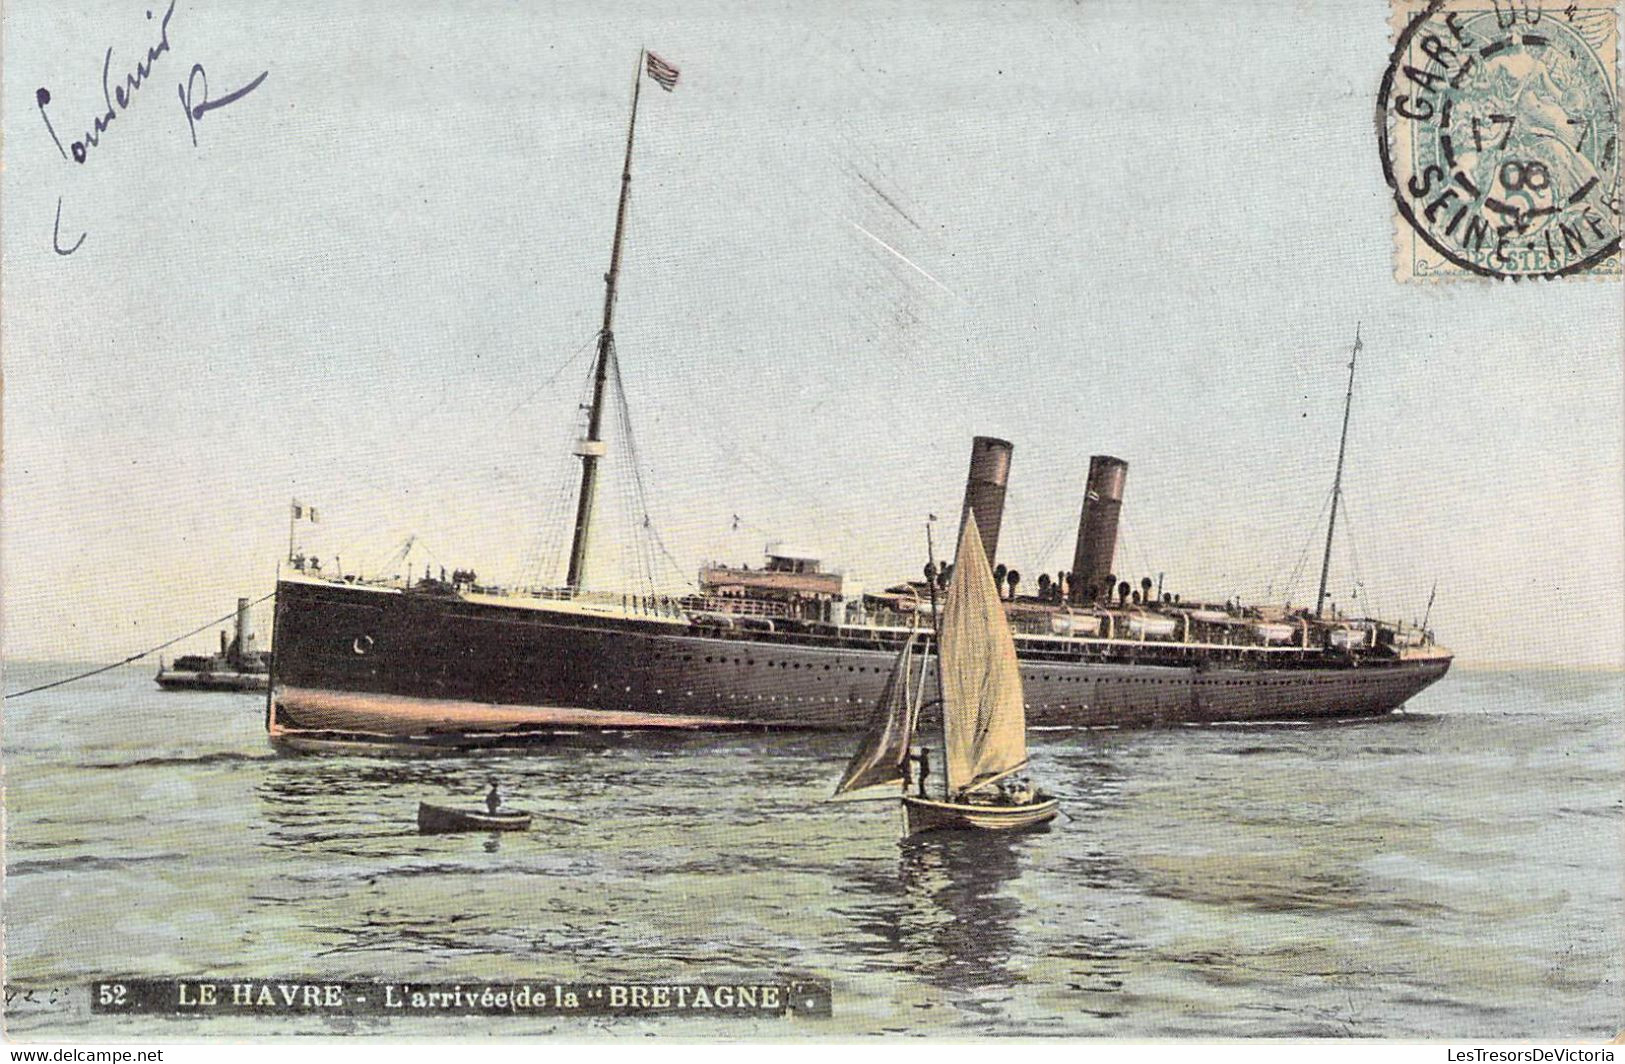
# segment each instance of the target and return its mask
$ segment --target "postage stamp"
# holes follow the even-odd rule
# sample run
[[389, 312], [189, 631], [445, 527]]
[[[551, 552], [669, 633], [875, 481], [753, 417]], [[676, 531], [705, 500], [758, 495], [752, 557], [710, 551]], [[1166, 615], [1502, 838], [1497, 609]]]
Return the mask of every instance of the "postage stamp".
[[1619, 22], [1615, 4], [1590, 0], [1394, 0], [1391, 23], [1396, 43], [1382, 81], [1376, 114], [1383, 172], [1394, 198], [1395, 276], [1403, 281], [1485, 278], [1619, 277], [1620, 273], [1619, 106], [1617, 79]]

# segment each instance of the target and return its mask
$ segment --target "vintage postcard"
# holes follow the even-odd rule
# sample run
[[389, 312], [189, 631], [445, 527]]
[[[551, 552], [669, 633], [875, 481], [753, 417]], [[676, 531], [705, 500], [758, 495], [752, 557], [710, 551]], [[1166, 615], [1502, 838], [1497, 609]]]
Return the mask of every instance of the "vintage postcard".
[[866, 1040], [1608, 1042], [1625, 1029], [1624, 495], [1617, 6], [1603, 0], [1102, 0], [585, 3], [250, 4], [239, 0], [9, 0], [3, 14], [3, 487], [4, 1031], [9, 1042], [124, 1045], [284, 1038]]

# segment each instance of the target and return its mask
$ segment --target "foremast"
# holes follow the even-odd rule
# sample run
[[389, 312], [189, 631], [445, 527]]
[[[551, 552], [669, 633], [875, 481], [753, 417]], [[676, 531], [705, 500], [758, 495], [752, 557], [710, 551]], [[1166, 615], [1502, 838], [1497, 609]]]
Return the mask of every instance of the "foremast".
[[641, 48], [634, 74], [634, 90], [626, 144], [611, 260], [605, 277], [606, 289], [601, 330], [598, 336], [591, 399], [585, 436], [577, 444], [575, 453], [582, 461], [581, 481], [566, 583], [570, 591], [579, 592], [584, 578], [597, 483], [598, 461], [607, 452], [602, 438], [602, 417], [610, 360], [614, 358], [613, 320], [631, 181], [631, 167], [639, 98], [647, 51]]
[[1327, 587], [1334, 532], [1341, 492], [1341, 479], [1343, 472], [1357, 356], [1362, 347], [1358, 323], [1349, 366], [1349, 374], [1338, 456], [1333, 486], [1329, 519], [1315, 612], [1317, 618], [1322, 616]]

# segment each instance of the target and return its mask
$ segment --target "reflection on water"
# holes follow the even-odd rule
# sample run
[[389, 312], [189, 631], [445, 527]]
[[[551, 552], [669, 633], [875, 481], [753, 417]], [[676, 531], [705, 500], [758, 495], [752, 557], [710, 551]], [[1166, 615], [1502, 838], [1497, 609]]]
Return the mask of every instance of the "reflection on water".
[[[175, 700], [150, 689], [150, 677], [113, 675], [7, 707], [7, 958], [13, 980], [78, 985], [103, 974], [262, 976], [304, 972], [337, 978], [705, 981], [804, 974], [835, 984], [835, 1019], [816, 1032], [774, 1020], [729, 1029], [740, 1038], [904, 1032], [1132, 1037], [1613, 1035], [1620, 1016], [1622, 770], [1618, 678], [1467, 673], [1427, 693], [1420, 714], [1366, 725], [1035, 734], [1034, 779], [1063, 798], [1063, 817], [1035, 834], [929, 833], [903, 841], [897, 802], [827, 802], [852, 737], [807, 735], [578, 735], [530, 753], [426, 758], [276, 757], [266, 750], [256, 700], [224, 695]], [[536, 817], [528, 832], [419, 835], [419, 801], [476, 809], [493, 777], [509, 805]], [[61, 1016], [11, 1017], [14, 1030], [71, 1037], [107, 1032], [84, 1010]], [[675, 1019], [640, 1028], [697, 1038], [714, 1032]], [[396, 1035], [445, 1036], [431, 1021], [375, 1028]], [[255, 1029], [217, 1022], [202, 1033], [252, 1035]]]
[[922, 834], [905, 840], [900, 845], [900, 878], [907, 902], [907, 929], [900, 937], [900, 944], [914, 956], [919, 970], [930, 982], [948, 992], [981, 987], [1008, 987], [1013, 981], [1007, 966], [1017, 947], [1016, 923], [1022, 914], [1022, 903], [1008, 892], [1009, 885], [1019, 874], [1023, 848], [1033, 836], [995, 835], [958, 831]]

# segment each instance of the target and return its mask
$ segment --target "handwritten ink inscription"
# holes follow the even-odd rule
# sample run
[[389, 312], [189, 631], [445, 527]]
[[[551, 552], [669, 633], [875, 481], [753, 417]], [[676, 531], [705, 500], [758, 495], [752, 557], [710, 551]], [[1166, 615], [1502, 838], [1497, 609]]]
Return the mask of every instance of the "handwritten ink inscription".
[[[193, 145], [197, 145], [196, 123], [208, 112], [234, 102], [255, 89], [267, 76], [268, 72], [263, 72], [246, 85], [216, 100], [209, 99], [207, 77], [202, 64], [194, 64], [185, 84], [179, 88], [180, 101], [187, 117]], [[201, 97], [196, 95], [195, 88], [200, 82], [202, 87]]]
[[[178, 0], [172, 0], [159, 21], [159, 40], [145, 49], [145, 60], [139, 60], [115, 87], [110, 79], [114, 50], [111, 46], [105, 52], [101, 79], [105, 111], [94, 116], [82, 136], [65, 146], [48, 109], [53, 95], [43, 86], [36, 91], [36, 104], [48, 132], [63, 160], [84, 166], [91, 158], [91, 149], [101, 149], [103, 138], [118, 118], [128, 113], [137, 98], [137, 93], [152, 76], [162, 57], [171, 53], [170, 26]], [[184, 81], [177, 83], [177, 91], [193, 146], [198, 146], [198, 125], [207, 114], [240, 100], [260, 86], [269, 74], [266, 70], [242, 86], [215, 98], [210, 97], [207, 73], [202, 63], [194, 62]], [[53, 228], [53, 249], [60, 255], [71, 255], [82, 245], [88, 233], [82, 231], [71, 245], [64, 247], [61, 237], [62, 197], [59, 196]], [[147, 10], [146, 19], [153, 20], [153, 11]]]

